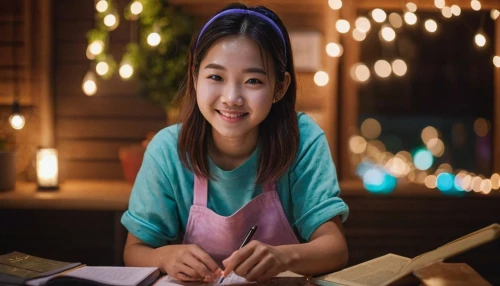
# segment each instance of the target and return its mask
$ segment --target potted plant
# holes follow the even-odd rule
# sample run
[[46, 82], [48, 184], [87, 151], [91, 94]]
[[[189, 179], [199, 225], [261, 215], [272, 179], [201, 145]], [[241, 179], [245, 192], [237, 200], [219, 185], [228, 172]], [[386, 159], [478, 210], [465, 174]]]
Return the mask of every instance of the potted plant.
[[0, 191], [11, 190], [15, 188], [16, 176], [16, 154], [14, 146], [14, 136], [4, 131], [0, 130]]

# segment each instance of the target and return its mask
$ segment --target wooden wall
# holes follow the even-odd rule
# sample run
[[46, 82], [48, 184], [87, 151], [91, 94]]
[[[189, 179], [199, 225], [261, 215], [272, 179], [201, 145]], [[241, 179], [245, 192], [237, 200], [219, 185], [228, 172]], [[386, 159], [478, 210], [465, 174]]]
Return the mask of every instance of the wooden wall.
[[[138, 83], [133, 81], [125, 82], [116, 75], [108, 81], [98, 80], [98, 92], [91, 97], [85, 95], [82, 90], [82, 79], [91, 66], [85, 54], [88, 43], [85, 34], [93, 27], [95, 9], [93, 0], [54, 0], [53, 6], [54, 24], [54, 41], [55, 57], [54, 71], [56, 131], [56, 140], [60, 155], [61, 175], [63, 179], [122, 179], [123, 175], [118, 156], [119, 147], [140, 143], [146, 136], [148, 132], [155, 132], [166, 126], [166, 116], [162, 109], [139, 97], [137, 93]], [[119, 27], [110, 33], [111, 44], [110, 50], [115, 59], [119, 61], [126, 44], [130, 42], [130, 24], [122, 18]], [[117, 0], [118, 11], [123, 11], [127, 1]]]

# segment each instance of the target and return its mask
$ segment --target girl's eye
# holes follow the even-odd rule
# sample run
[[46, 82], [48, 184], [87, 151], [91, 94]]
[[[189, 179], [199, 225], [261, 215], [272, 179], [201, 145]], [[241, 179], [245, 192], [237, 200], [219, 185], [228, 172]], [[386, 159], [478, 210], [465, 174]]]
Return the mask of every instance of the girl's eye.
[[262, 84], [262, 81], [261, 81], [257, 79], [250, 79], [246, 82], [253, 85], [258, 84]]
[[222, 81], [222, 78], [220, 76], [216, 75], [211, 75], [207, 78], [211, 79], [215, 81]]

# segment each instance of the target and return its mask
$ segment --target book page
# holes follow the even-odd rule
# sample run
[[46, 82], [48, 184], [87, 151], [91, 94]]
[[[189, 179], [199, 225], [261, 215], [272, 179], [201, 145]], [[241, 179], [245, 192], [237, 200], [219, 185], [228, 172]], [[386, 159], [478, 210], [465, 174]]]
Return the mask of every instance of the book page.
[[[137, 285], [150, 276], [154, 272], [158, 270], [156, 267], [117, 267], [95, 266], [85, 266], [72, 271], [68, 272], [61, 276], [56, 276], [55, 279], [67, 277], [79, 278], [109, 285]], [[28, 284], [32, 286], [37, 284]]]
[[254, 282], [249, 282], [244, 278], [232, 273], [220, 284], [219, 283], [220, 279], [218, 279], [213, 282], [208, 283], [202, 282], [183, 282], [172, 278], [167, 275], [160, 278], [153, 286], [187, 286], [185, 285], [194, 286], [206, 286], [229, 285], [254, 285], [267, 286], [265, 285], [274, 286], [303, 286], [308, 284], [306, 277], [288, 271], [279, 274], [275, 277], [267, 281], [258, 283]]
[[332, 282], [344, 285], [380, 285], [385, 281], [397, 274], [401, 269], [412, 260], [409, 258], [392, 254], [388, 254], [368, 261], [345, 269], [331, 274], [312, 279], [313, 284], [317, 282], [321, 284], [321, 280]]

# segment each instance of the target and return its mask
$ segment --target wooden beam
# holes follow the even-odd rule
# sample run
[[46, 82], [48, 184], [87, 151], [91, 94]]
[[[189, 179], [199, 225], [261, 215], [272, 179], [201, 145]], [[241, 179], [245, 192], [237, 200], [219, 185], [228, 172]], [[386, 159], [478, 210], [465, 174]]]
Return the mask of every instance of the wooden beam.
[[[495, 68], [494, 75], [494, 88], [495, 92], [494, 99], [494, 109], [493, 128], [492, 133], [493, 131], [493, 172], [500, 173], [500, 68]], [[500, 19], [497, 18], [495, 26], [495, 55], [500, 56]]]
[[[387, 9], [403, 9], [405, 2], [412, 2], [416, 4], [419, 10], [437, 10], [433, 0], [410, 0], [406, 1], [400, 0], [348, 0], [353, 1], [356, 8], [361, 9], [372, 9], [376, 8]], [[494, 9], [500, 9], [500, 1], [496, 0], [480, 0], [482, 8], [487, 10]], [[446, 2], [450, 4], [454, 4], [461, 7], [461, 9], [470, 10], [472, 9], [470, 5], [471, 0], [452, 0], [454, 1], [447, 0]], [[344, 1], [344, 3], [348, 1]]]
[[[352, 66], [359, 62], [360, 54], [360, 44], [352, 38], [349, 33], [343, 36], [344, 53], [341, 71], [341, 82], [340, 117], [340, 134], [339, 138], [340, 152], [340, 176], [342, 180], [350, 180], [355, 178], [354, 168], [351, 163], [351, 154], [348, 143], [349, 139], [353, 134], [358, 124], [358, 91], [356, 82], [350, 76], [350, 70]], [[355, 3], [344, 1], [344, 7], [340, 10], [342, 18], [354, 24], [357, 15]]]

